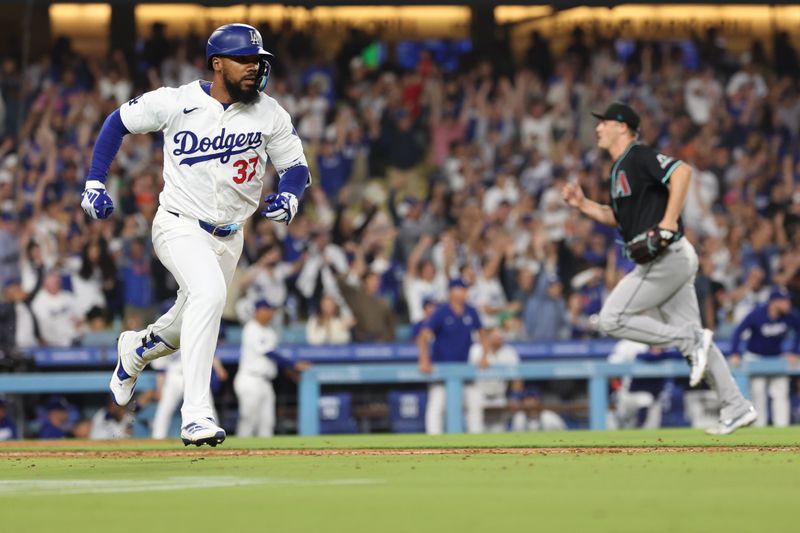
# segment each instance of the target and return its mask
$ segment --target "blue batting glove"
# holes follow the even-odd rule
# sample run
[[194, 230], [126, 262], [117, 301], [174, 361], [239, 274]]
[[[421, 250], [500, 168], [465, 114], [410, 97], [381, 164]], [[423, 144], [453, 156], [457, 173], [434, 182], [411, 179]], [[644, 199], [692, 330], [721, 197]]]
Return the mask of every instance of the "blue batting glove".
[[102, 182], [95, 180], [90, 180], [86, 182], [86, 187], [83, 193], [82, 198], [81, 206], [86, 213], [93, 219], [105, 219], [109, 217], [114, 209], [113, 201], [108, 195], [106, 191], [105, 186]]
[[265, 210], [261, 213], [268, 219], [278, 222], [282, 222], [288, 225], [292, 220], [296, 214], [298, 209], [298, 198], [293, 194], [288, 192], [284, 192], [279, 194], [270, 194], [264, 199], [267, 204]]

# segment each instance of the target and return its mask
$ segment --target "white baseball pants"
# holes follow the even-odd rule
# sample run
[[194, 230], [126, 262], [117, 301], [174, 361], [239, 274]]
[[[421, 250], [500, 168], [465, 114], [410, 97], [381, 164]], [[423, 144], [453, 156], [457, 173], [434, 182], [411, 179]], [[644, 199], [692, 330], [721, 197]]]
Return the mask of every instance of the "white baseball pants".
[[181, 374], [166, 372], [160, 398], [152, 422], [152, 439], [163, 439], [167, 438], [170, 424], [173, 414], [180, 404], [183, 397], [184, 389], [184, 381]]
[[213, 359], [217, 344], [221, 317], [229, 286], [242, 251], [243, 243], [242, 231], [226, 237], [213, 236], [200, 227], [196, 220], [184, 217], [177, 217], [160, 206], [154, 219], [152, 237], [155, 252], [162, 264], [173, 274], [179, 285], [176, 302], [172, 308], [147, 329], [159, 336], [172, 346], [181, 349], [184, 384], [182, 414], [183, 425], [204, 417], [214, 418], [213, 403], [209, 387]]
[[[768, 402], [771, 398], [773, 426], [778, 427], [787, 427], [790, 423], [790, 378], [786, 376], [757, 376], [750, 379], [750, 387], [751, 399], [758, 414], [754, 426], [759, 427], [766, 427], [768, 420]], [[746, 351], [743, 358], [747, 361], [762, 361], [763, 357]]]
[[239, 404], [239, 420], [237, 426], [236, 435], [242, 437], [254, 436], [265, 437], [273, 436], [275, 425], [275, 394], [271, 382], [262, 376], [239, 371], [234, 380], [234, 388]]
[[[432, 435], [442, 434], [444, 430], [445, 405], [446, 401], [445, 386], [440, 383], [429, 384], [425, 416], [426, 433]], [[467, 433], [481, 433], [484, 428], [484, 395], [476, 386], [466, 383], [463, 388], [463, 398], [467, 413]]]

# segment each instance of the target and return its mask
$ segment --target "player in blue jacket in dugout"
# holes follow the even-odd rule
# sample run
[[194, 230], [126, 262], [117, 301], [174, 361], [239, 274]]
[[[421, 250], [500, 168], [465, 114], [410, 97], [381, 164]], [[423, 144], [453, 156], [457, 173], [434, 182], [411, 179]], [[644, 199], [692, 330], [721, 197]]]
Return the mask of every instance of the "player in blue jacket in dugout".
[[[800, 342], [800, 312], [792, 306], [789, 293], [786, 289], [775, 287], [771, 292], [767, 303], [756, 306], [735, 329], [732, 339], [730, 361], [731, 365], [738, 366], [742, 360], [755, 361], [786, 356], [791, 366], [795, 366], [800, 358], [797, 353]], [[754, 426], [766, 427], [768, 415], [767, 406], [768, 396], [772, 401], [772, 420], [774, 427], [787, 427], [790, 422], [790, 377], [783, 375], [752, 377], [751, 382], [751, 399], [758, 413]], [[790, 330], [794, 330], [793, 341], [789, 352], [783, 351], [784, 342]], [[739, 352], [744, 332], [749, 332], [749, 337], [746, 341], [744, 355]]]

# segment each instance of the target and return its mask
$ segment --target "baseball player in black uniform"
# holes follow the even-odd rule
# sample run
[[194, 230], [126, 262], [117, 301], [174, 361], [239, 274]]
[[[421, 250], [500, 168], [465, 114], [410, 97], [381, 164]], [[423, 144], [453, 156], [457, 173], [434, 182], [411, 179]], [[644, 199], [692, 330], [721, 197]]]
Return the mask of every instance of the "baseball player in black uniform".
[[734, 381], [729, 368], [719, 349], [713, 342], [713, 332], [702, 328], [694, 284], [699, 259], [693, 247], [683, 236], [682, 212], [691, 176], [691, 168], [681, 161], [660, 153], [637, 142], [638, 114], [628, 106], [615, 102], [602, 114], [592, 114], [600, 120], [596, 128], [598, 147], [609, 152], [614, 161], [611, 171], [611, 205], [602, 205], [585, 197], [579, 185], [571, 183], [562, 188], [562, 196], [567, 203], [598, 222], [617, 227], [625, 243], [626, 252], [638, 266], [622, 279], [607, 298], [600, 313], [600, 328], [609, 335], [657, 346], [677, 346], [691, 364], [690, 386], [697, 386], [703, 378], [717, 393], [721, 403], [720, 425], [709, 432], [727, 434], [756, 420], [756, 412], [751, 403], [745, 400]]

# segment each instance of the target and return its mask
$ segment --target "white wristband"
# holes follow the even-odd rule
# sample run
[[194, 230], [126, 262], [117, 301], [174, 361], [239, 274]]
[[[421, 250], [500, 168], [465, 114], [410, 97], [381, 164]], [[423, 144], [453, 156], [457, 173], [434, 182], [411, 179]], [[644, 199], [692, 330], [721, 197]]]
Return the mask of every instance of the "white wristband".
[[98, 180], [87, 180], [85, 186], [86, 189], [100, 189], [105, 190], [106, 188], [104, 183]]

